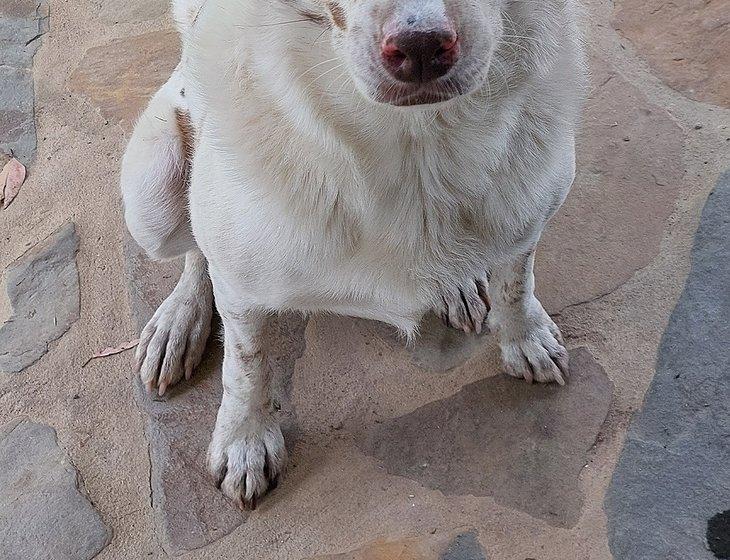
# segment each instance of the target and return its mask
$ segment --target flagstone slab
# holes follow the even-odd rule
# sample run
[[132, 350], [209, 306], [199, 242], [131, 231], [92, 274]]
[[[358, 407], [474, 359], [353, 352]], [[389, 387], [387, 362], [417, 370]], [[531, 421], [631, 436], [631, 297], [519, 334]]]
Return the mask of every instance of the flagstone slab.
[[101, 112], [105, 117], [129, 130], [146, 106], [150, 98], [167, 80], [178, 63], [180, 56], [180, 41], [177, 33], [173, 31], [159, 31], [113, 40], [106, 44], [91, 48], [87, 51], [78, 66], [71, 75], [69, 85], [70, 89], [88, 98]]
[[693, 99], [726, 107], [730, 107], [730, 34], [730, 0], [667, 2], [663, 0], [644, 0], [640, 2], [629, 0], [616, 0], [613, 21], [614, 27], [633, 44], [640, 56], [644, 58], [658, 77], [674, 89]]
[[452, 396], [431, 402], [407, 414], [370, 425], [358, 436], [358, 445], [364, 452], [377, 458], [389, 474], [410, 478], [425, 486], [449, 495], [491, 496], [504, 505], [515, 508], [560, 527], [572, 527], [578, 522], [583, 500], [579, 476], [587, 460], [586, 454], [593, 445], [607, 415], [612, 397], [612, 384], [601, 367], [585, 348], [571, 351], [571, 376], [569, 385], [529, 385], [501, 375], [468, 384]]
[[695, 239], [689, 276], [683, 293], [671, 316], [659, 349], [656, 372], [640, 410], [634, 417], [605, 501], [610, 546], [615, 557], [624, 560], [710, 560], [716, 557], [708, 547], [722, 542], [714, 533], [714, 522], [730, 505], [730, 353], [730, 291], [727, 286], [730, 275], [730, 174], [730, 170], [721, 177], [706, 203]]
[[111, 540], [111, 532], [82, 491], [78, 474], [68, 457], [58, 445], [55, 432], [51, 427], [22, 419], [0, 428], [0, 557], [4, 560], [87, 560], [95, 557]]
[[76, 258], [79, 242], [74, 223], [69, 222], [22, 256], [5, 271], [4, 280], [13, 315], [0, 327], [0, 371], [17, 374], [34, 363], [48, 352], [49, 344], [62, 336], [79, 317], [80, 309], [79, 279]]
[[103, 22], [108, 24], [129, 23], [135, 23], [149, 21], [156, 19], [167, 13], [170, 3], [165, 0], [105, 0], [102, 5], [100, 11], [100, 17]]
[[[218, 323], [214, 329], [203, 362], [197, 369], [192, 379], [174, 387], [162, 398], [148, 394], [137, 379], [135, 383], [136, 400], [147, 419], [146, 434], [148, 439], [151, 465], [151, 498], [161, 539], [166, 550], [175, 554], [200, 548], [225, 536], [247, 520], [248, 513], [242, 512], [217, 489], [206, 467], [206, 454], [222, 394], [221, 370], [222, 350], [217, 332], [222, 328]], [[290, 384], [295, 362], [303, 353], [306, 319], [298, 315], [271, 319], [267, 328], [265, 349], [271, 373], [272, 396], [279, 410], [278, 415], [289, 448], [297, 442], [296, 417], [290, 401]], [[148, 259], [128, 236], [125, 243], [126, 266], [132, 315], [138, 329], [142, 329], [157, 307], [172, 290], [181, 272], [181, 262], [155, 262]]]
[[538, 248], [536, 260], [536, 284], [538, 293], [549, 312], [557, 312], [566, 307], [595, 299], [618, 288], [658, 255], [668, 220], [674, 210], [684, 178], [682, 159], [684, 141], [682, 130], [666, 110], [651, 103], [638, 89], [621, 77], [612, 65], [599, 55], [591, 59], [592, 91], [587, 101], [577, 143], [577, 177], [573, 188], [564, 205], [549, 225]]
[[12, 153], [26, 164], [32, 160], [35, 154], [37, 142], [34, 114], [34, 89], [32, 71], [33, 56], [40, 45], [42, 35], [48, 31], [49, 13], [48, 2], [44, 0], [4, 0], [0, 5], [0, 85], [0, 153]]
[[380, 540], [366, 545], [357, 550], [335, 555], [319, 556], [310, 560], [487, 560], [487, 556], [474, 531], [455, 534], [440, 532], [432, 535], [396, 540]]

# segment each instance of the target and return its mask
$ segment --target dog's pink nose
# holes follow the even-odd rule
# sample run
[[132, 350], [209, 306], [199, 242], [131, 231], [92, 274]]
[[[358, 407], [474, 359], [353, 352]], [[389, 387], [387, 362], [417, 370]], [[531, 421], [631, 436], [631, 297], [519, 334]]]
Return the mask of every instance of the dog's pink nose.
[[450, 28], [421, 30], [407, 29], [386, 35], [381, 44], [381, 53], [384, 66], [390, 74], [398, 80], [404, 82], [428, 82], [445, 75], [456, 62], [459, 56], [460, 45], [456, 33]]

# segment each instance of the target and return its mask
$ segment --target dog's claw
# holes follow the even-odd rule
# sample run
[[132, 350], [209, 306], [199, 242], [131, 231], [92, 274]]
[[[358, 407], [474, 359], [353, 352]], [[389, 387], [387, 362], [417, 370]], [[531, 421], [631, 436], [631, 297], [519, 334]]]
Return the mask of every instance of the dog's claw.
[[[253, 510], [266, 493], [275, 488], [285, 469], [287, 456], [284, 440], [277, 422], [273, 418], [265, 419], [260, 418], [239, 424], [227, 438], [225, 431], [215, 431], [208, 454], [209, 469], [214, 478], [217, 487], [243, 510]], [[258, 426], [253, 431], [246, 431], [248, 425]]]
[[186, 270], [174, 290], [160, 306], [142, 331], [135, 357], [135, 366], [142, 382], [150, 394], [164, 395], [168, 389], [184, 378], [189, 379], [194, 369], [202, 359], [203, 352], [211, 329], [212, 307], [212, 287], [206, 273], [190, 274], [186, 263]]
[[441, 305], [435, 311], [446, 325], [462, 331], [467, 334], [481, 334], [489, 311], [491, 307], [487, 293], [488, 280], [486, 271], [477, 278], [465, 282], [461, 285], [444, 285], [441, 296]]
[[500, 344], [505, 372], [511, 376], [523, 379], [529, 383], [537, 382], [542, 383], [548, 383], [554, 381], [560, 385], [565, 385], [569, 375], [568, 353], [555, 334], [558, 329], [550, 318], [545, 313], [543, 319], [533, 326], [529, 332], [516, 339], [500, 339]]

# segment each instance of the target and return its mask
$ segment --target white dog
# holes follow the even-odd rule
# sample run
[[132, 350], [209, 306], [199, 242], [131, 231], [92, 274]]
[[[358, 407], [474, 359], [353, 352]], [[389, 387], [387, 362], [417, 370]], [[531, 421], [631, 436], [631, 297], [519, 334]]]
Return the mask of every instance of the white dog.
[[533, 256], [543, 228], [565, 199], [575, 176], [574, 135], [584, 83], [584, 66], [575, 0], [175, 0], [175, 12], [183, 39], [182, 61], [166, 85], [156, 94], [137, 125], [123, 161], [122, 186], [128, 227], [136, 241], [155, 259], [185, 255], [185, 270], [178, 284], [143, 331], [137, 357], [142, 381], [160, 393], [190, 374], [198, 364], [210, 329], [213, 295], [224, 325], [223, 397], [209, 451], [209, 468], [226, 495], [248, 508], [278, 481], [288, 459], [281, 431], [272, 411], [265, 358], [261, 351], [261, 325], [267, 313], [289, 310], [331, 312], [388, 322], [411, 337], [423, 315], [432, 309], [453, 327], [479, 333], [485, 323], [497, 334], [507, 374], [530, 381], [565, 383], [568, 359], [559, 330], [534, 295]]

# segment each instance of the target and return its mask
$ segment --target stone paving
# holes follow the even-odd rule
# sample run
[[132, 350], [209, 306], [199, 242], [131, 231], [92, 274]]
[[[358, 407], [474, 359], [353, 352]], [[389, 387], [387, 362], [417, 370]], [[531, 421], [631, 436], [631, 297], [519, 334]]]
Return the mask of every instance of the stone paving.
[[5, 280], [13, 314], [0, 328], [0, 370], [11, 373], [21, 372], [48, 352], [49, 344], [62, 336], [79, 317], [79, 286], [78, 273], [75, 257], [78, 250], [79, 240], [73, 223], [68, 223], [19, 259], [5, 271]]
[[41, 560], [48, 558], [63, 560], [88, 560], [95, 557], [109, 542], [111, 533], [83, 493], [76, 470], [57, 444], [54, 431], [49, 427], [22, 419], [0, 429], [0, 519], [0, 557], [6, 560]]
[[536, 263], [540, 295], [568, 339], [574, 371], [569, 387], [529, 387], [499, 375], [497, 347], [491, 337], [466, 337], [429, 318], [417, 343], [407, 347], [384, 325], [358, 319], [283, 317], [270, 322], [267, 339], [276, 395], [293, 459], [287, 479], [251, 514], [242, 514], [216, 491], [205, 472], [204, 457], [220, 394], [221, 350], [215, 337], [195, 378], [161, 399], [147, 397], [131, 374], [129, 353], [85, 363], [96, 350], [131, 340], [175, 283], [180, 263], [150, 263], [124, 232], [117, 186], [120, 155], [136, 115], [176, 65], [179, 48], [164, 1], [44, 2], [11, 0], [0, 5], [0, 76], [12, 76], [0, 83], [0, 152], [12, 152], [29, 167], [29, 177], [13, 205], [0, 213], [0, 403], [0, 532], [0, 558], [248, 558], [310, 560], [699, 560], [728, 557], [730, 494], [728, 326], [730, 319], [728, 276], [730, 165], [730, 0], [679, 3], [591, 0], [587, 3], [592, 84], [578, 147], [578, 182], [546, 234]]
[[0, 81], [3, 85], [0, 95], [0, 153], [12, 152], [27, 162], [34, 157], [36, 146], [36, 133], [34, 115], [34, 93], [32, 69], [33, 57], [39, 45], [42, 35], [48, 31], [49, 9], [47, 1], [9, 0], [0, 5]]
[[723, 175], [707, 201], [695, 239], [690, 273], [683, 293], [671, 316], [660, 347], [656, 373], [648, 390], [642, 410], [638, 412], [631, 427], [607, 497], [606, 507], [611, 535], [617, 558], [639, 557], [649, 551], [656, 558], [698, 558], [706, 539], [710, 549], [718, 554], [720, 548], [712, 542], [715, 533], [707, 524], [708, 520], [730, 508], [730, 417], [728, 413], [730, 405], [730, 299], [730, 172]]

